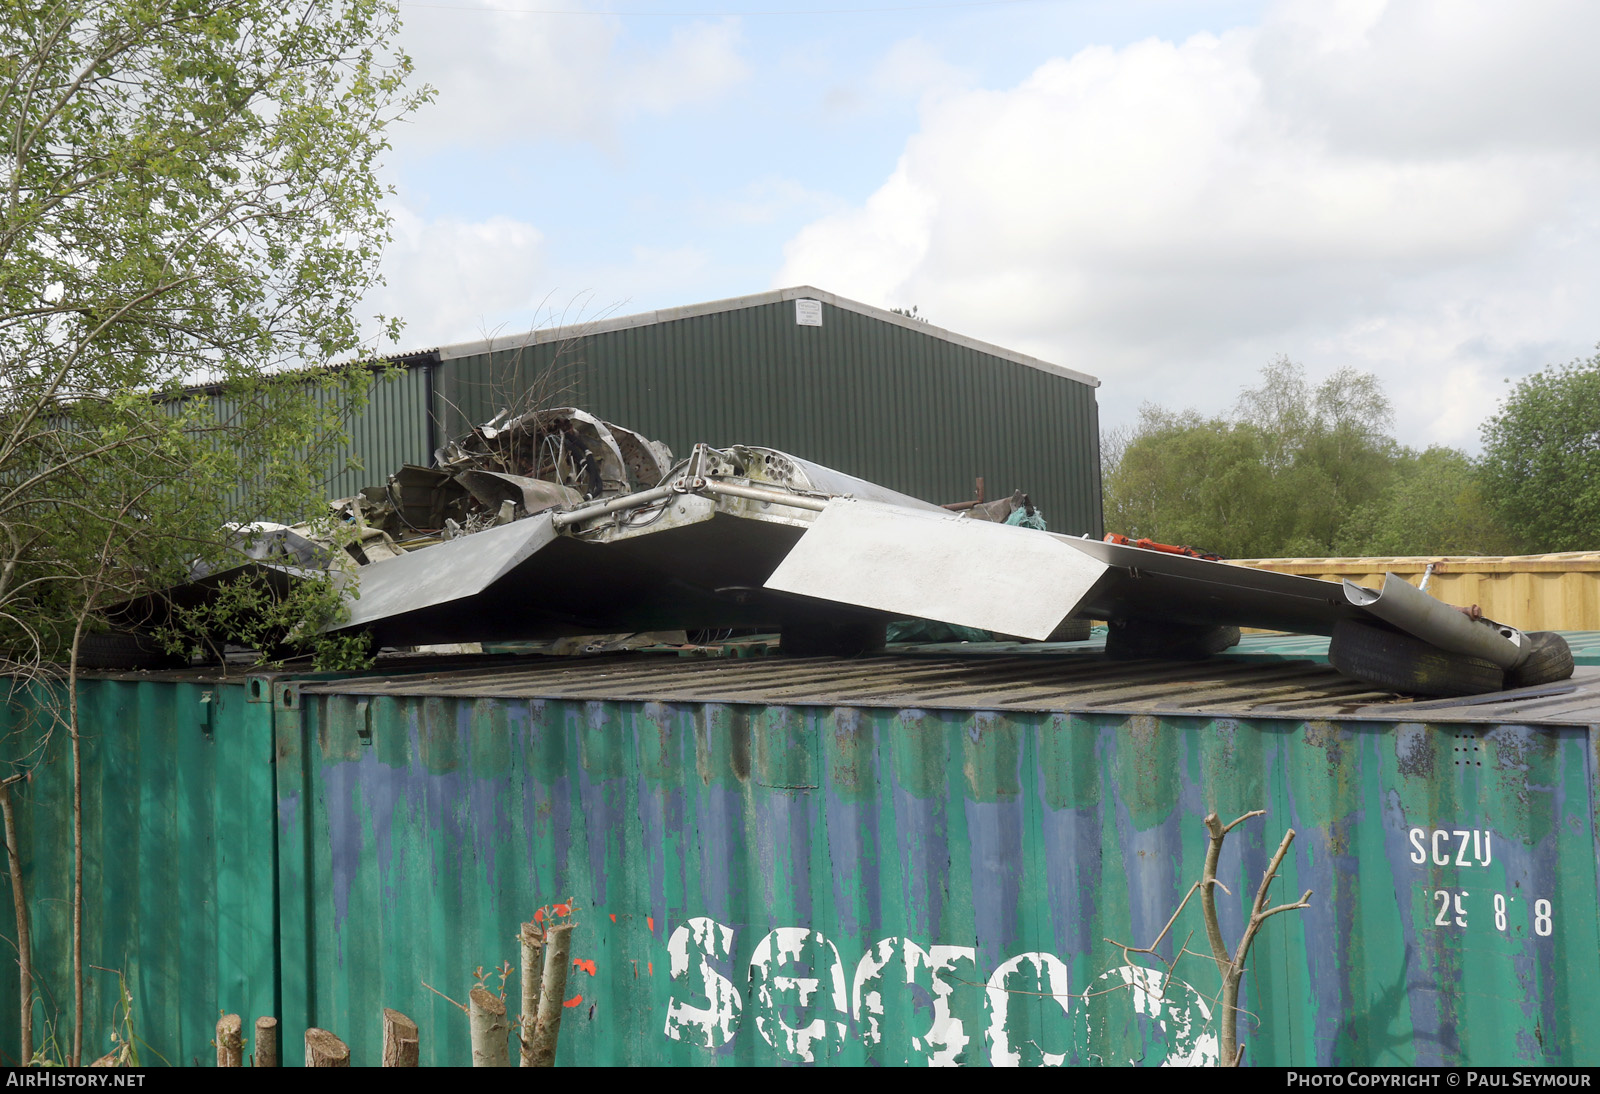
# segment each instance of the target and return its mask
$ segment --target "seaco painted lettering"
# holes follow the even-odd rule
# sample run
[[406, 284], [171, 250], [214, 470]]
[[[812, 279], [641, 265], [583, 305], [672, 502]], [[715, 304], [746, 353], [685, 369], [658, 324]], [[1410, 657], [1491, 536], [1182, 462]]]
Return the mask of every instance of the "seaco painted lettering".
[[[1191, 986], [1158, 970], [1129, 965], [1113, 968], [1075, 990], [1066, 963], [1052, 953], [1034, 952], [1015, 954], [981, 976], [973, 946], [921, 945], [906, 937], [881, 938], [849, 965], [831, 940], [807, 926], [773, 928], [750, 947], [748, 961], [736, 962], [736, 929], [707, 917], [695, 917], [676, 925], [667, 942], [672, 989], [663, 1030], [668, 1038], [715, 1050], [742, 1036], [759, 1036], [780, 1059], [811, 1063], [835, 1054], [852, 1037], [862, 1040], [877, 1056], [938, 1066], [969, 1062], [982, 1052], [997, 1067], [1024, 1063], [1127, 1062], [1154, 1049], [1167, 1065], [1214, 1065], [1220, 1049], [1209, 1006]], [[1053, 1043], [1041, 1043], [1039, 1012], [1057, 1006]], [[889, 1010], [905, 1016], [914, 995], [932, 1003], [916, 1009], [911, 1024], [886, 1022]], [[977, 1009], [952, 1005], [958, 989], [976, 989], [982, 1000]], [[1133, 1030], [1143, 1042], [1130, 1048], [1128, 1060], [1115, 1058]]]

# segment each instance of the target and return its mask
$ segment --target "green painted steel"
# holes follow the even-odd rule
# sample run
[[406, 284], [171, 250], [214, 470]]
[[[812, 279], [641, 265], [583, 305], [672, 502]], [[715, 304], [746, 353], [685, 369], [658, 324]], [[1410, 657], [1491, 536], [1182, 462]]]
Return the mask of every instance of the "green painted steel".
[[824, 302], [821, 327], [797, 326], [794, 301], [784, 300], [451, 359], [435, 365], [435, 394], [441, 436], [457, 435], [510, 406], [526, 406], [523, 394], [548, 373], [547, 393], [659, 440], [682, 456], [694, 444], [763, 444], [937, 503], [970, 499], [976, 477], [983, 477], [989, 498], [1024, 489], [1043, 510], [1054, 531], [1102, 534], [1097, 406], [1092, 385]]
[[[1600, 1001], [1586, 988], [1600, 972], [1596, 790], [1600, 737], [1591, 725], [1465, 724], [1293, 717], [1206, 716], [816, 702], [806, 684], [770, 679], [765, 702], [617, 700], [604, 693], [676, 674], [710, 691], [783, 664], [615, 658], [395, 666], [360, 679], [266, 674], [224, 683], [185, 673], [84, 680], [88, 960], [129, 971], [136, 1029], [172, 1062], [207, 1061], [218, 1011], [280, 1015], [287, 1062], [297, 1063], [299, 1031], [316, 1024], [347, 1039], [357, 1064], [377, 1062], [380, 1007], [395, 1007], [419, 1022], [424, 1063], [468, 1062], [466, 1017], [431, 989], [463, 1000], [477, 972], [516, 962], [515, 930], [536, 908], [570, 900], [577, 924], [559, 1062], [672, 1064], [1157, 1062], [1215, 1056], [1217, 973], [1204, 959], [1183, 955], [1158, 998], [1154, 959], [1117, 948], [1151, 944], [1201, 870], [1204, 814], [1268, 810], [1230, 835], [1222, 860], [1224, 933], [1238, 937], [1243, 905], [1286, 827], [1297, 831], [1274, 899], [1314, 890], [1310, 908], [1275, 917], [1262, 932], [1245, 985], [1242, 1041], [1253, 1064], [1600, 1064]], [[44, 984], [67, 1014], [68, 763], [59, 730], [23, 794], [22, 838]], [[909, 658], [900, 673], [946, 695], [1004, 693], [1017, 659], [972, 658], [966, 675]], [[1186, 677], [1092, 660], [1107, 686], [1183, 692]], [[883, 662], [795, 661], [795, 681], [820, 678], [886, 680]], [[89, 1051], [107, 1049], [115, 978], [91, 975]], [[593, 691], [590, 699], [506, 694], [540, 673]], [[1192, 904], [1158, 950], [1167, 959], [1205, 937]], [[0, 1049], [15, 1056], [15, 992], [0, 990]], [[12, 694], [4, 729], [24, 731], [37, 694]], [[1282, 670], [1247, 663], [1226, 669], [1277, 680]]]
[[407, 464], [431, 466], [435, 439], [429, 420], [432, 412], [432, 377], [426, 367], [397, 368], [379, 377], [370, 388], [367, 409], [349, 418], [349, 439], [329, 465], [327, 491], [331, 498], [351, 496], [367, 486], [381, 486], [390, 474]]
[[[780, 299], [642, 323], [580, 325], [524, 346], [442, 359], [439, 351], [403, 355], [393, 376], [372, 386], [367, 408], [349, 418], [349, 443], [338, 447], [318, 471], [331, 498], [379, 485], [404, 464], [430, 465], [436, 446], [509, 409], [571, 404], [668, 444], [680, 456], [696, 444], [762, 444], [936, 503], [967, 500], [980, 476], [990, 499], [1025, 489], [1057, 532], [1102, 534], [1098, 412], [1093, 385], [927, 331], [823, 301], [821, 326], [798, 326], [793, 299]], [[223, 416], [231, 409], [223, 396], [196, 389]]]
[[[300, 689], [298, 719], [279, 722], [280, 756], [296, 748], [306, 781], [283, 831], [304, 856], [282, 859], [285, 880], [323, 899], [303, 955], [311, 1021], [348, 1032], [356, 1059], [377, 1056], [377, 1007], [401, 1008], [423, 1025], [425, 1059], [461, 1063], [469, 1057], [465, 1019], [421, 982], [461, 998], [477, 969], [513, 961], [516, 924], [538, 906], [571, 898], [578, 920], [561, 1063], [674, 1064], [1009, 1062], [1199, 1059], [1214, 1055], [1216, 970], [1184, 956], [1159, 1007], [1138, 991], [1154, 964], [1103, 941], [1149, 945], [1201, 871], [1204, 813], [1270, 812], [1236, 831], [1222, 859], [1226, 934], [1242, 930], [1240, 895], [1252, 891], [1284, 827], [1298, 831], [1275, 896], [1315, 890], [1310, 909], [1278, 917], [1261, 933], [1243, 1001], [1248, 1059], [1259, 1064], [1600, 1063], [1600, 1002], [1585, 987], [1597, 973], [1594, 740], [1589, 729], [1220, 719], [344, 694], [332, 683]], [[1192, 906], [1159, 951], [1205, 936]]]
[[[367, 405], [358, 413], [343, 403], [340, 417], [349, 436], [344, 442], [331, 446], [307, 473], [319, 480], [329, 499], [350, 496], [366, 486], [384, 484], [389, 474], [406, 464], [432, 464], [432, 378], [426, 361], [413, 367], [395, 368], [379, 375], [369, 389]], [[216, 419], [225, 421], [238, 411], [232, 400], [214, 392], [204, 394]], [[312, 390], [320, 409], [340, 404], [340, 394], [322, 387]], [[270, 514], [271, 518], [295, 522], [305, 514]]]
[[[253, 1016], [277, 1013], [275, 855], [271, 704], [250, 703], [243, 682], [131, 678], [86, 680], [80, 685], [84, 795], [85, 1058], [93, 1059], [113, 1049], [110, 1034], [121, 1022], [116, 971], [123, 971], [132, 994], [131, 1019], [143, 1063], [214, 1063], [214, 1030], [220, 1008]], [[33, 935], [36, 1049], [59, 1061], [70, 1051], [72, 1026], [71, 924], [72, 842], [70, 743], [67, 728], [47, 716], [63, 699], [61, 687], [23, 686], [0, 680], [7, 693], [0, 720], [11, 756], [25, 756], [33, 775], [13, 788], [18, 807], [19, 847]], [[0, 1050], [7, 1064], [18, 1060], [18, 996], [14, 976], [0, 995]], [[0, 930], [13, 945], [16, 936], [8, 883]]]

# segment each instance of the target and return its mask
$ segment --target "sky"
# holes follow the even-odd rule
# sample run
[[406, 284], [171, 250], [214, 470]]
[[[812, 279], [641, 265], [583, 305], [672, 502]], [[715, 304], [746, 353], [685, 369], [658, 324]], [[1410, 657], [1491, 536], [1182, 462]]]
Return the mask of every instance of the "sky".
[[1600, 149], [1600, 3], [1547, 0], [1284, 0], [1280, 2], [1101, 0], [607, 0], [401, 0], [401, 41], [436, 100], [393, 129], [385, 166], [395, 233], [367, 310], [405, 318], [402, 351], [805, 284], [880, 307], [916, 307], [931, 323], [1099, 377], [1102, 429], [1131, 426], [1142, 403], [1225, 414], [1270, 361], [1287, 355], [1315, 382], [1347, 366], [1377, 375], [1394, 404], [1396, 435], [1407, 444], [1479, 448], [1479, 428], [1519, 376], [1595, 352], [1600, 338]]

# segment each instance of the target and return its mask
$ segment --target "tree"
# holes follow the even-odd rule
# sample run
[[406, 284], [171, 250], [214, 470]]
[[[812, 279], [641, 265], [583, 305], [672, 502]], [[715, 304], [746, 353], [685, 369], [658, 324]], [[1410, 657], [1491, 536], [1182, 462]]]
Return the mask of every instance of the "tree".
[[1477, 466], [1462, 452], [1437, 445], [1421, 453], [1406, 450], [1396, 459], [1394, 480], [1382, 494], [1354, 508], [1339, 529], [1334, 551], [1341, 555], [1442, 555], [1511, 554], [1519, 550], [1519, 542], [1497, 521], [1482, 495], [1482, 476]]
[[1192, 412], [1176, 415], [1149, 404], [1142, 408], [1139, 423], [1115, 465], [1105, 472], [1107, 527], [1133, 536], [1192, 545], [1230, 557], [1251, 554], [1259, 542], [1281, 539], [1282, 531], [1271, 527], [1276, 507], [1270, 500], [1274, 485], [1267, 465], [1264, 438], [1258, 429], [1217, 419], [1205, 419]]
[[[194, 558], [220, 560], [229, 549], [225, 521], [309, 511], [320, 497], [319, 445], [366, 383], [362, 369], [286, 379], [284, 369], [320, 366], [358, 346], [357, 304], [374, 279], [390, 221], [374, 171], [388, 125], [428, 96], [404, 89], [410, 61], [387, 47], [398, 26], [395, 8], [382, 0], [4, 0], [0, 20], [0, 646], [14, 674], [32, 671], [54, 656], [69, 662], [64, 718], [78, 767], [74, 676], [83, 637], [112, 602], [180, 578]], [[75, 1016], [72, 1061], [82, 1058], [81, 883], [74, 913]], [[179, 397], [179, 385], [200, 379], [213, 385], [206, 397]]]
[[1388, 486], [1399, 449], [1387, 432], [1392, 415], [1388, 401], [1374, 376], [1342, 369], [1313, 389], [1300, 366], [1282, 356], [1264, 368], [1260, 385], [1242, 392], [1232, 417], [1205, 419], [1191, 412], [1180, 416], [1148, 405], [1114, 465], [1103, 470], [1107, 526], [1166, 542], [1184, 542], [1232, 557], [1330, 554], [1345, 514]]
[[1484, 422], [1483, 488], [1487, 500], [1505, 525], [1512, 529], [1530, 551], [1592, 550], [1600, 546], [1600, 355], [1547, 368], [1525, 378], [1516, 385], [1496, 415]]

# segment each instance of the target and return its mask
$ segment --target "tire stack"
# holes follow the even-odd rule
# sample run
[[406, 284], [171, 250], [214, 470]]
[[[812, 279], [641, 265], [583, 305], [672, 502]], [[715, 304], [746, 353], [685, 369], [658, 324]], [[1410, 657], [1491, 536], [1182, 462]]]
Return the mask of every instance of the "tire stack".
[[1532, 649], [1526, 659], [1514, 669], [1506, 670], [1487, 660], [1444, 650], [1411, 635], [1387, 627], [1346, 620], [1336, 625], [1329, 648], [1329, 661], [1340, 673], [1383, 689], [1410, 695], [1449, 698], [1540, 686], [1568, 679], [1574, 672], [1574, 662], [1568, 643], [1556, 632], [1532, 632], [1527, 635]]

